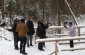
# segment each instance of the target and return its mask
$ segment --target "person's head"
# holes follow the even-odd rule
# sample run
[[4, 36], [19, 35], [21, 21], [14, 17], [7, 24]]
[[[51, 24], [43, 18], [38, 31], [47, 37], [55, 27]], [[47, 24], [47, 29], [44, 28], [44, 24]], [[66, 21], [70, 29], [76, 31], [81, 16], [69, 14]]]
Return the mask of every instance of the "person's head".
[[42, 19], [38, 20], [42, 23], [44, 23], [44, 20]]
[[32, 20], [32, 16], [30, 14], [28, 17], [29, 20]]
[[69, 25], [72, 26], [74, 24], [71, 22], [69, 22]]
[[26, 21], [24, 19], [20, 19], [22, 20], [20, 21], [24, 23]]
[[14, 19], [14, 24], [17, 24], [18, 20], [19, 19]]
[[17, 18], [17, 23], [18, 25], [19, 21]]

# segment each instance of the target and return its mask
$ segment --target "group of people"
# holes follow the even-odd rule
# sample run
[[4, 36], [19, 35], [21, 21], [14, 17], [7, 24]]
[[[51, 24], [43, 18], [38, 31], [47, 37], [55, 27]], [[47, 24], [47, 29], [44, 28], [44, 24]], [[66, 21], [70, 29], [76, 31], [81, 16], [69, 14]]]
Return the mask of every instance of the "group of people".
[[[20, 53], [25, 54], [27, 54], [25, 51], [26, 44], [28, 46], [26, 47], [33, 46], [32, 40], [33, 41], [32, 39], [35, 32], [34, 27], [33, 21], [32, 20], [32, 16], [28, 16], [30, 17], [28, 19], [26, 23], [25, 20], [26, 19], [17, 20], [16, 18], [14, 21], [13, 27], [12, 27], [14, 39], [14, 48], [17, 50], [19, 50], [18, 43], [19, 40], [20, 42]], [[38, 33], [36, 33], [39, 38], [46, 38], [46, 30], [48, 27], [48, 25], [44, 23], [44, 20], [40, 20], [39, 19], [38, 24], [36, 31]], [[40, 42], [39, 44], [38, 42], [38, 48], [39, 50], [44, 51], [43, 46], [44, 48], [45, 44], [44, 42]]]
[[[14, 23], [12, 28], [14, 39], [14, 48], [17, 50], [19, 50], [18, 43], [19, 40], [20, 42], [20, 53], [24, 54], [28, 54], [25, 52], [26, 43], [27, 45], [27, 47], [32, 46], [33, 46], [32, 40], [33, 41], [32, 39], [35, 32], [34, 27], [33, 21], [32, 20], [32, 16], [29, 16], [28, 20], [27, 21], [26, 23], [25, 20], [25, 19], [18, 20], [16, 19], [15, 18]], [[48, 28], [48, 24], [42, 19], [38, 21], [38, 27], [37, 25], [36, 33], [37, 37], [39, 37], [41, 39], [46, 38], [46, 29]], [[69, 36], [72, 37], [76, 36], [76, 29], [73, 23], [74, 22], [68, 22], [70, 23], [64, 22], [64, 25], [63, 25], [69, 32]], [[45, 42], [39, 42], [38, 44], [38, 48], [40, 51], [44, 51], [43, 47], [45, 47]], [[70, 47], [74, 47], [73, 42], [73, 40], [70, 40]]]

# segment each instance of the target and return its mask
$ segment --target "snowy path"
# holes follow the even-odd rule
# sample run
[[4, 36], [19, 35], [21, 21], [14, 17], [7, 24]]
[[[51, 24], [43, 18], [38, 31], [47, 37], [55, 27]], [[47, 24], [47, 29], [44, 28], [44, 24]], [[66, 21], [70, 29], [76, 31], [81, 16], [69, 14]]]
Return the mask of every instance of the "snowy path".
[[[28, 54], [29, 55], [47, 55], [52, 52], [54, 51], [54, 47], [55, 47], [53, 42], [49, 43], [51, 42], [47, 42], [46, 45], [45, 49], [44, 47], [45, 51], [39, 51], [37, 48], [37, 44], [33, 44], [35, 45], [32, 47], [30, 45], [29, 49], [28, 47], [26, 47], [26, 51]], [[5, 41], [0, 41], [0, 55], [23, 55], [19, 53], [19, 50], [15, 50], [13, 45], [13, 41], [7, 41], [3, 40]], [[62, 55], [85, 55], [85, 50], [78, 50], [74, 51], [64, 51], [63, 50]], [[85, 47], [85, 44], [76, 44], [75, 47]], [[62, 45], [61, 48], [69, 48], [69, 45]]]
[[[19, 50], [15, 50], [13, 44], [13, 40], [12, 42], [8, 41], [0, 41], [0, 55], [23, 55], [19, 53]], [[44, 47], [45, 51], [39, 51], [37, 48], [37, 44], [33, 44], [35, 45], [32, 47], [30, 45], [29, 49], [28, 47], [26, 47], [26, 51], [28, 54], [29, 55], [47, 55], [55, 50], [53, 50], [54, 48], [54, 43], [50, 43], [52, 44], [48, 43], [48, 45], [46, 42], [46, 46], [45, 49]]]

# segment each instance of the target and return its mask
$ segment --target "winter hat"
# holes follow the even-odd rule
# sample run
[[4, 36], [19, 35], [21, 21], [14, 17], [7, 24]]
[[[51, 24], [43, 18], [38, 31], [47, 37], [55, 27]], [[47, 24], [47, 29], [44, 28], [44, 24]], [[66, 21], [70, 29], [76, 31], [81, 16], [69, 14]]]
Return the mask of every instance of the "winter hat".
[[72, 21], [71, 23], [70, 21], [69, 25], [73, 25]]

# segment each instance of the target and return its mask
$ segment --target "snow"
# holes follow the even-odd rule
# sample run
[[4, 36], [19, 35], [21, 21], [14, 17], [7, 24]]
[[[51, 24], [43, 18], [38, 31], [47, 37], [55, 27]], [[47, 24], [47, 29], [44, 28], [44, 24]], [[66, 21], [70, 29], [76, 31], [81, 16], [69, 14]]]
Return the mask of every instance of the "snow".
[[[14, 46], [13, 42], [14, 44], [13, 39], [13, 33], [8, 31], [4, 28], [0, 27], [0, 55], [23, 55], [21, 54], [20, 54], [19, 50], [15, 50], [14, 47]], [[54, 51], [55, 49], [55, 43], [53, 42], [46, 42], [46, 47], [44, 47], [45, 51], [39, 51], [38, 48], [38, 42], [36, 45], [33, 40], [33, 46], [30, 46], [29, 49], [26, 45], [26, 51], [28, 54], [29, 55], [48, 55]], [[85, 50], [76, 50], [74, 51], [62, 51], [62, 55], [85, 55]], [[84, 47], [85, 47], [85, 43], [83, 44], [74, 44], [74, 48], [81, 47], [79, 48]], [[65, 44], [60, 46], [61, 49], [70, 48], [69, 45], [70, 44]], [[84, 20], [82, 23], [77, 23], [80, 25], [85, 25], [85, 24]], [[80, 29], [83, 30], [80, 32], [85, 33], [85, 28]], [[36, 29], [36, 24], [35, 27]], [[20, 41], [19, 44], [20, 46]], [[59, 54], [59, 53], [58, 52], [58, 54]], [[53, 55], [54, 55], [54, 54], [53, 53]]]
[[[23, 55], [19, 53], [19, 50], [15, 50], [13, 45], [13, 41], [9, 42], [11, 41], [0, 41], [0, 55]], [[45, 51], [39, 51], [37, 48], [37, 44], [33, 44], [35, 45], [32, 47], [27, 48], [29, 47], [26, 47], [26, 51], [28, 54], [29, 55], [47, 55], [52, 52], [54, 51], [50, 49], [54, 49], [54, 44], [52, 42], [51, 44], [47, 44], [45, 48], [46, 48]], [[49, 47], [53, 46], [52, 47], [52, 48]]]
[[[21, 54], [20, 54], [19, 50], [15, 50], [14, 47], [14, 45], [13, 42], [14, 44], [13, 39], [13, 33], [8, 31], [3, 28], [0, 27], [0, 55], [23, 55]], [[47, 55], [52, 52], [54, 51], [54, 43], [49, 43], [51, 42], [47, 43], [46, 42], [46, 46], [45, 49], [44, 47], [45, 51], [39, 51], [38, 48], [38, 42], [36, 45], [33, 41], [33, 47], [29, 47], [29, 49], [26, 45], [26, 51], [28, 54], [29, 55]], [[7, 38], [7, 40], [3, 38], [3, 37]], [[19, 44], [20, 46], [20, 41]], [[53, 49], [53, 50], [52, 51], [52, 49]]]
[[3, 28], [0, 28], [0, 36], [2, 36], [1, 39], [3, 40], [5, 38], [8, 40], [12, 40], [13, 42], [13, 33], [12, 33], [8, 31]]

